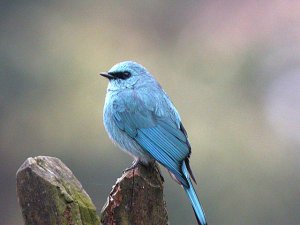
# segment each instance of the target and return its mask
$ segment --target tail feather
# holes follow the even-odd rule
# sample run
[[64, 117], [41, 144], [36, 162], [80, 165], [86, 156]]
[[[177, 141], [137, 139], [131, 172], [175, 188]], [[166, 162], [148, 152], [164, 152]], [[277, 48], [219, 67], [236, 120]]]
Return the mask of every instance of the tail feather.
[[183, 186], [191, 202], [193, 208], [199, 225], [207, 225], [207, 224], [204, 211], [198, 198], [194, 188], [191, 181], [188, 168], [187, 167], [186, 162], [183, 162], [182, 169], [183, 172], [188, 181], [189, 187], [187, 187]]

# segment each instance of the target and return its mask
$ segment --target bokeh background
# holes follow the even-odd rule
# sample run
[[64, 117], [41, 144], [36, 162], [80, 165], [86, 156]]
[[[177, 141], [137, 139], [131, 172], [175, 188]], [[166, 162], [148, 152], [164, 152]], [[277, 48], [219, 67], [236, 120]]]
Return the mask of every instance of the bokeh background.
[[[102, 122], [102, 111], [107, 81], [98, 76], [99, 72], [107, 70], [115, 63], [125, 60], [134, 60], [144, 65], [153, 73], [173, 100], [181, 115], [193, 148], [191, 164], [198, 182], [197, 188], [203, 204], [209, 224], [300, 224], [300, 32], [300, 1], [227, 1], [165, 0], [102, 1], [90, 0], [14, 1], [2, 0], [0, 4], [0, 202], [0, 225], [23, 224], [15, 192], [15, 173], [26, 158], [31, 156], [46, 155], [58, 157], [69, 166], [82, 183], [100, 211], [112, 186], [122, 170], [130, 165], [132, 159], [117, 149], [107, 137]], [[165, 174], [165, 192], [171, 225], [195, 224], [194, 214], [183, 190]]]

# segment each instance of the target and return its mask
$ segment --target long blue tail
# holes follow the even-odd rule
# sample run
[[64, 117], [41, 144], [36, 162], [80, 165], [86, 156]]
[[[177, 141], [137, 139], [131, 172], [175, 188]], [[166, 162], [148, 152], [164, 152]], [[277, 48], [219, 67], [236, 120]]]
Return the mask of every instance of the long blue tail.
[[207, 224], [204, 211], [198, 198], [194, 188], [191, 181], [189, 172], [186, 165], [186, 162], [183, 162], [182, 169], [185, 176], [186, 177], [189, 184], [189, 186], [188, 188], [183, 186], [183, 187], [187, 194], [190, 200], [195, 213], [195, 215], [199, 224], [200, 225], [207, 225]]

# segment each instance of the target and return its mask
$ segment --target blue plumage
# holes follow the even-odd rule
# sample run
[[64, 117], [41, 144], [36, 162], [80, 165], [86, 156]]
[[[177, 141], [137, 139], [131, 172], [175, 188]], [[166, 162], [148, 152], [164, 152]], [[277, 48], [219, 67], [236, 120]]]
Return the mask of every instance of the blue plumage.
[[203, 208], [202, 207], [200, 202], [199, 201], [190, 178], [189, 177], [189, 172], [185, 162], [183, 162], [183, 164], [182, 169], [184, 174], [187, 178], [189, 185], [189, 187], [184, 187], [184, 189], [186, 192], [190, 200], [194, 210], [197, 220], [199, 224], [207, 224]]
[[192, 184], [190, 176], [194, 179], [189, 165], [189, 157], [191, 153], [191, 148], [187, 138], [186, 132], [181, 122], [180, 116], [169, 98], [151, 74], [142, 66], [134, 62], [127, 61], [115, 65], [106, 73], [101, 73], [101, 75], [107, 77], [110, 81], [108, 86], [103, 115], [104, 123], [106, 129], [110, 137], [120, 148], [133, 156], [135, 160], [147, 164], [156, 160], [164, 166], [173, 174], [177, 181], [182, 185], [191, 201], [198, 223], [202, 225], [206, 224], [205, 216], [202, 208]]

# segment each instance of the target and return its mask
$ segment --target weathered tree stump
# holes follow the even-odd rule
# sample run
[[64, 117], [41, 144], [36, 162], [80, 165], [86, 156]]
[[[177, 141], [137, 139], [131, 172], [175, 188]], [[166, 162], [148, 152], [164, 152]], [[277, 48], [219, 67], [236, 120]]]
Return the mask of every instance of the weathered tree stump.
[[[100, 225], [100, 220], [96, 213], [96, 209], [89, 196], [83, 189], [80, 183], [73, 174], [59, 159], [45, 156], [37, 156], [39, 157], [28, 158], [19, 169], [17, 173], [17, 193], [23, 216], [24, 221], [26, 225]], [[141, 165], [124, 173], [117, 181], [113, 188], [101, 213], [101, 224], [106, 225], [168, 225], [168, 219], [166, 205], [163, 196], [163, 179], [160, 174], [158, 167], [155, 163], [154, 165], [147, 167]]]
[[135, 169], [131, 169], [124, 173], [122, 177], [118, 179], [111, 192], [101, 212], [101, 223], [107, 225], [168, 225], [168, 217], [166, 208], [166, 204], [163, 198], [163, 179], [159, 171], [157, 164], [147, 167], [139, 164]]
[[40, 156], [32, 158], [28, 158], [19, 169], [17, 173], [17, 192], [19, 203], [21, 207], [24, 221], [26, 225], [95, 225], [100, 223], [99, 218], [96, 213], [96, 209], [90, 198], [74, 175], [59, 159], [45, 156]]

